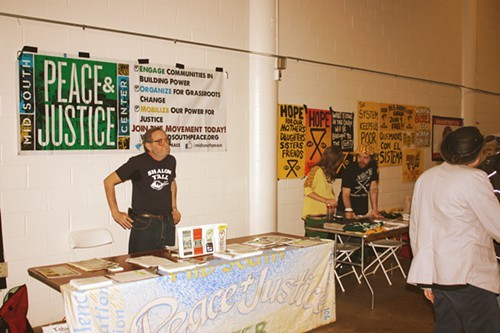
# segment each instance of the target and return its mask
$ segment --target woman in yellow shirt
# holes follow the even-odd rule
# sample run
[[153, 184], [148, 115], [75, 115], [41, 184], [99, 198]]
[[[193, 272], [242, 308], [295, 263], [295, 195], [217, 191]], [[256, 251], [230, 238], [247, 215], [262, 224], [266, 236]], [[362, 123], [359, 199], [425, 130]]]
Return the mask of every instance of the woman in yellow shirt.
[[304, 198], [302, 218], [305, 220], [308, 215], [326, 214], [327, 208], [334, 209], [337, 205], [337, 200], [334, 193], [332, 185], [335, 179], [336, 173], [344, 158], [344, 155], [338, 146], [332, 146], [325, 149], [320, 161], [315, 164], [309, 172], [304, 184]]

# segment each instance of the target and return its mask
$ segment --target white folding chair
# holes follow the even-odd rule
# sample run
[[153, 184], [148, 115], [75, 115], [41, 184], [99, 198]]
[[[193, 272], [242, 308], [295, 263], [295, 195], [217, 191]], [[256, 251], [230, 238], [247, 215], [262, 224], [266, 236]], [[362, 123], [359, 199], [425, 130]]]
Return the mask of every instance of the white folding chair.
[[346, 292], [341, 281], [342, 278], [351, 274], [354, 274], [359, 284], [361, 284], [361, 276], [356, 270], [354, 266], [348, 264], [352, 269], [342, 274], [337, 273], [337, 269], [343, 264], [338, 261], [347, 261], [352, 263], [351, 257], [354, 253], [360, 249], [360, 245], [348, 244], [344, 244], [340, 236], [337, 237], [338, 241], [336, 247], [337, 254], [336, 259], [335, 271], [334, 273], [337, 280], [342, 291], [342, 292]]
[[[79, 230], [71, 232], [69, 236], [69, 243], [73, 260], [80, 260], [87, 259], [98, 256], [96, 251], [87, 251], [90, 250], [100, 250], [100, 254], [105, 253], [101, 256], [115, 256], [117, 253], [113, 237], [110, 231], [105, 228], [96, 228], [92, 229]], [[80, 253], [85, 250], [88, 254], [85, 259], [81, 256], [77, 256], [77, 252]], [[104, 250], [107, 252], [102, 252]]]
[[[379, 267], [381, 268], [389, 284], [389, 285], [393, 285], [387, 273], [398, 268], [402, 272], [403, 277], [407, 278], [405, 274], [398, 258], [397, 257], [397, 252], [401, 249], [405, 242], [397, 240], [387, 239], [373, 241], [367, 244], [372, 248], [375, 255], [375, 259], [365, 268], [365, 275], [375, 274]], [[383, 263], [391, 257], [395, 260], [397, 264], [396, 266], [392, 266], [392, 262], [390, 268], [386, 268]], [[375, 266], [372, 272], [368, 272], [372, 266]], [[382, 249], [382, 251], [378, 253], [377, 249]]]

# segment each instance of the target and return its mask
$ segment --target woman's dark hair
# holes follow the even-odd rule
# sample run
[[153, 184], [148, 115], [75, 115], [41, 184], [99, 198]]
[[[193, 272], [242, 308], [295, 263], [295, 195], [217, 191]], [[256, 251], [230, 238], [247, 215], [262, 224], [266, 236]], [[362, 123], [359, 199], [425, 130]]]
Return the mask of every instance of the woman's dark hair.
[[328, 181], [331, 182], [335, 179], [338, 168], [344, 159], [344, 154], [338, 146], [331, 146], [326, 148], [322, 155], [321, 160], [316, 163], [316, 165], [322, 168], [326, 176]]

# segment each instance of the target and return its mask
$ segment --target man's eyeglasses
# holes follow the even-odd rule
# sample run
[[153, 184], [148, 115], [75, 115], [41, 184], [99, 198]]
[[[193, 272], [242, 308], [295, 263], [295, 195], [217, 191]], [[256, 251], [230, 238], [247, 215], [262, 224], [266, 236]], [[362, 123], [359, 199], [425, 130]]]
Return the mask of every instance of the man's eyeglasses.
[[169, 139], [167, 138], [161, 138], [161, 139], [150, 141], [153, 143], [158, 143], [160, 145], [168, 145], [169, 143]]

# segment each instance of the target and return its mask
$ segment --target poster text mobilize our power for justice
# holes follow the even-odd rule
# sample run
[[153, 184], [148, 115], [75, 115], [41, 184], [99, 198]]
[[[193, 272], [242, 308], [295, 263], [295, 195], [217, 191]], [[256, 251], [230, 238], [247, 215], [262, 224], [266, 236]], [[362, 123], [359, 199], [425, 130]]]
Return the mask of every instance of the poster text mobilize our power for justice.
[[288, 247], [283, 251], [265, 250], [262, 255], [232, 261], [215, 260], [210, 265], [146, 280], [113, 284], [108, 287], [85, 290], [77, 290], [69, 284], [63, 285], [61, 289], [63, 296], [67, 321], [73, 332], [158, 333], [197, 333], [230, 332], [234, 333], [253, 332], [257, 333], [272, 332], [305, 332], [336, 320], [335, 304], [334, 243], [326, 240], [323, 244], [302, 248]]
[[151, 127], [163, 127], [171, 140], [172, 151], [225, 151], [227, 147], [225, 76], [222, 72], [199, 70], [188, 70], [156, 64], [137, 64], [129, 62], [115, 62], [40, 54], [22, 53], [19, 59], [19, 149], [21, 153], [44, 151], [95, 150], [127, 150], [133, 152], [142, 151], [142, 135]]

